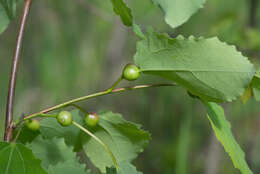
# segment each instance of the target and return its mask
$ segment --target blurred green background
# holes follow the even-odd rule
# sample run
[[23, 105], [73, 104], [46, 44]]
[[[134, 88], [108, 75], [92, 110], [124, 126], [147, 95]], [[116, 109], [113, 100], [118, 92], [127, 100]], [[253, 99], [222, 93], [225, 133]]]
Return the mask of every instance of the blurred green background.
[[[102, 90], [110, 86], [119, 76], [125, 64], [133, 61], [133, 57], [135, 53], [135, 44], [138, 39], [131, 30], [123, 26], [119, 18], [114, 15], [109, 0], [82, 0], [66, 1], [38, 0], [34, 1], [25, 37], [17, 84], [15, 108], [15, 116], [19, 117], [22, 113], [28, 114], [67, 100]], [[163, 87], [144, 90], [134, 91], [92, 99], [79, 104], [89, 111], [110, 110], [121, 113], [127, 119], [142, 124], [144, 128], [152, 133], [152, 140], [146, 149], [135, 162], [137, 168], [147, 174], [239, 174], [238, 170], [234, 169], [231, 160], [217, 141], [211, 129], [204, 110], [200, 103], [187, 95], [186, 91], [178, 87]], [[132, 9], [135, 20], [144, 29], [149, 25], [154, 27], [157, 31], [166, 32], [173, 36], [180, 34], [187, 36], [191, 35], [208, 37], [217, 36], [222, 40], [230, 44], [235, 44], [239, 50], [257, 65], [260, 58], [260, 2], [252, 6], [251, 3], [259, 0], [208, 0], [204, 8], [197, 13], [187, 22], [182, 26], [174, 30], [165, 24], [161, 10], [153, 5], [150, 0], [127, 0], [128, 4]], [[227, 116], [232, 125], [232, 130], [236, 138], [246, 153], [246, 158], [255, 174], [260, 173], [260, 108], [255, 100], [251, 99], [244, 105], [239, 101], [223, 105]], [[0, 35], [0, 138], [3, 137], [4, 120], [6, 100], [8, 88], [9, 75], [19, 19], [19, 15], [10, 25], [7, 31]], [[159, 83], [161, 79], [149, 76], [143, 76], [140, 80], [133, 82], [123, 82], [121, 86], [149, 83]], [[17, 11], [20, 15], [22, 3]]]

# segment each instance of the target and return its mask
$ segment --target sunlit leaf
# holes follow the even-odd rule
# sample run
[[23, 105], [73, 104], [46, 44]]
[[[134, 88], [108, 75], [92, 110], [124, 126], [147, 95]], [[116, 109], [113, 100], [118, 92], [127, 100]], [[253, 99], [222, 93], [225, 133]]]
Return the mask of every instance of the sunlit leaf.
[[231, 131], [231, 127], [230, 123], [226, 120], [225, 116], [224, 111], [221, 106], [217, 105], [216, 103], [204, 102], [204, 104], [207, 110], [208, 116], [208, 118], [219, 142], [222, 144], [225, 150], [229, 155], [235, 167], [236, 168], [240, 170], [242, 174], [253, 174], [248, 165], [245, 159], [245, 154], [236, 141]]
[[133, 21], [131, 11], [127, 6], [125, 2], [122, 0], [109, 0], [112, 2], [114, 11], [117, 15], [119, 15], [121, 19], [124, 24], [124, 25], [128, 26], [132, 26], [133, 25]]
[[[111, 112], [104, 112], [99, 114], [100, 119], [99, 124], [95, 129], [91, 130], [94, 134], [102, 140], [111, 150], [116, 158], [117, 163], [121, 164], [125, 162], [129, 163], [136, 158], [138, 153], [142, 152], [144, 147], [148, 144], [150, 137], [149, 133], [141, 129], [140, 125], [135, 124], [128, 121], [124, 120], [120, 114], [116, 114]], [[112, 159], [102, 146], [93, 139], [86, 135], [83, 135], [83, 138], [85, 138], [84, 149], [87, 155], [95, 166], [99, 168], [104, 174], [106, 170], [106, 167], [112, 167], [113, 163]]]
[[31, 150], [23, 145], [21, 144], [10, 143], [4, 142], [0, 142], [0, 173], [3, 174], [18, 174], [16, 173], [23, 174], [36, 174], [34, 173], [41, 174], [47, 174], [47, 173], [41, 166], [41, 162], [40, 160], [35, 158]]
[[249, 85], [255, 73], [253, 65], [239, 52], [238, 52], [234, 46], [230, 46], [225, 43], [221, 42], [216, 38], [211, 38], [207, 39], [203, 38], [196, 38], [192, 37], [186, 38], [180, 36], [176, 38], [171, 38], [166, 34], [159, 34], [150, 29], [149, 29], [144, 40], [137, 43], [137, 52], [134, 58], [135, 62], [140, 68], [143, 73], [155, 75], [174, 81], [188, 90], [192, 94], [205, 100], [218, 102], [231, 101], [242, 95], [245, 90]]
[[173, 28], [175, 28], [179, 26], [185, 22], [196, 12], [201, 8], [202, 8], [204, 3], [205, 3], [205, 0], [153, 0], [154, 3], [161, 7], [165, 14], [165, 19], [168, 24]]

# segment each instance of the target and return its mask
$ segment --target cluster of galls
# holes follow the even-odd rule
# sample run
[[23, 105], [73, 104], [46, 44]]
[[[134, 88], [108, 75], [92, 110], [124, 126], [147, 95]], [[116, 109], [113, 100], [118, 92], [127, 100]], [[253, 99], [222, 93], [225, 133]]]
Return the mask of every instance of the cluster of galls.
[[[122, 75], [123, 79], [131, 81], [137, 80], [139, 78], [141, 70], [135, 65], [133, 64], [128, 64], [124, 67]], [[65, 127], [71, 125], [73, 122], [72, 114], [68, 111], [61, 111], [56, 117], [57, 120], [60, 125]], [[89, 113], [85, 115], [85, 119], [84, 120], [86, 125], [90, 127], [94, 127], [98, 124], [99, 120], [99, 118], [98, 114], [94, 113]], [[40, 122], [38, 119], [34, 119], [32, 120], [26, 120], [26, 126], [31, 130], [35, 131], [39, 130], [40, 126]]]
[[[57, 116], [56, 118], [58, 122], [60, 125], [65, 127], [70, 126], [73, 122], [72, 114], [68, 111], [61, 111]], [[98, 114], [94, 113], [90, 113], [85, 115], [85, 124], [90, 127], [94, 127], [98, 124], [99, 120], [99, 118]], [[32, 120], [27, 120], [26, 123], [27, 128], [33, 131], [38, 131], [40, 127], [40, 121], [38, 119], [34, 119]]]

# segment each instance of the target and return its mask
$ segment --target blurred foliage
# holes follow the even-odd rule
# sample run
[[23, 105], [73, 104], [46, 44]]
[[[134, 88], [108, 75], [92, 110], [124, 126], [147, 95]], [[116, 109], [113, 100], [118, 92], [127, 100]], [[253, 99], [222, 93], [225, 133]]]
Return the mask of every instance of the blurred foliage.
[[[16, 94], [15, 116], [19, 117], [22, 113], [28, 114], [60, 102], [107, 88], [117, 79], [126, 63], [131, 62], [135, 51], [135, 43], [137, 39], [131, 30], [122, 25], [119, 18], [113, 14], [110, 2], [102, 0], [86, 0], [64, 1], [40, 0], [34, 2], [25, 36], [25, 40], [20, 65]], [[80, 103], [80, 105], [90, 111], [97, 111], [107, 109], [120, 113], [127, 119], [143, 124], [145, 129], [152, 133], [152, 142], [136, 162], [138, 168], [145, 173], [156, 174], [160, 173], [167, 174], [197, 174], [214, 172], [219, 173], [239, 173], [233, 166], [231, 161], [222, 148], [214, 148], [215, 141], [205, 111], [195, 99], [191, 99], [184, 90], [174, 87], [164, 87], [160, 88], [135, 91], [114, 95], [106, 96]], [[153, 6], [150, 0], [128, 0], [129, 7], [133, 9], [134, 18], [141, 27], [152, 25], [156, 30], [167, 32], [173, 36], [180, 34], [187, 36], [191, 35], [208, 37], [217, 36], [222, 40], [230, 44], [234, 44], [258, 66], [260, 57], [260, 23], [255, 26], [249, 26], [250, 12], [250, 0], [209, 0], [201, 10], [182, 26], [174, 30], [169, 27], [163, 20], [163, 14], [158, 7]], [[247, 159], [255, 174], [260, 172], [260, 132], [259, 128], [260, 120], [258, 103], [251, 98], [244, 106], [241, 101], [224, 104], [226, 114], [232, 125], [232, 130], [247, 155]], [[15, 44], [16, 34], [19, 18], [19, 14], [0, 38], [0, 139], [3, 135], [5, 108], [11, 60]], [[155, 82], [160, 82], [158, 78], [148, 76], [134, 83], [140, 84]], [[257, 4], [256, 22], [260, 21], [260, 3]], [[130, 85], [130, 82], [123, 82], [122, 86]], [[21, 7], [19, 7], [17, 14], [21, 13]]]

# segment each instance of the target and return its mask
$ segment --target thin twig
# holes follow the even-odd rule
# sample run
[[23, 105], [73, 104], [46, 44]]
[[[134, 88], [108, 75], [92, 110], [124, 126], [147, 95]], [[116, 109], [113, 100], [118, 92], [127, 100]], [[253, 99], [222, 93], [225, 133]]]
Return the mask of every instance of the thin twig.
[[19, 60], [21, 53], [22, 44], [24, 33], [24, 32], [28, 17], [32, 1], [33, 0], [24, 0], [24, 7], [20, 23], [20, 26], [17, 38], [15, 51], [14, 54], [12, 62], [12, 67], [9, 84], [8, 94], [6, 110], [5, 132], [4, 137], [4, 141], [9, 142], [11, 141], [13, 133], [13, 124], [12, 126], [13, 118], [13, 108], [15, 95], [15, 91], [17, 75]]
[[[88, 95], [79, 98], [73, 99], [68, 101], [57, 105], [43, 110], [39, 112], [35, 113], [25, 116], [26, 117], [23, 119], [28, 119], [36, 117], [41, 114], [47, 113], [51, 111], [52, 111], [68, 106], [77, 102], [83, 101], [88, 99], [100, 96], [116, 93], [123, 92], [131, 90], [133, 90], [147, 88], [159, 87], [166, 86], [176, 86], [176, 84], [152, 84], [150, 85], [140, 85], [129, 87], [120, 88], [114, 89], [111, 91], [110, 89], [103, 91]], [[19, 123], [20, 122], [16, 123], [19, 124]]]

